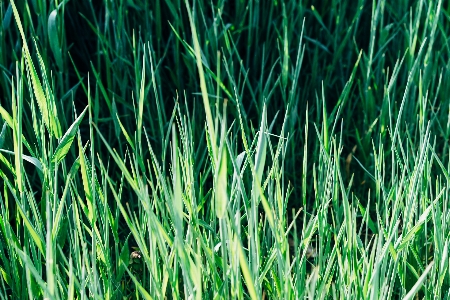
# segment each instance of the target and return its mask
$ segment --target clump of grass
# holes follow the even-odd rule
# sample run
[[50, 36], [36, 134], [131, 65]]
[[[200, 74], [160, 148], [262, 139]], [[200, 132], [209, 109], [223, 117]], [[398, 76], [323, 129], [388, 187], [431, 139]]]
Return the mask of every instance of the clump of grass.
[[87, 1], [51, 3], [31, 2], [0, 4], [0, 64], [1, 68], [0, 175], [3, 183], [0, 195], [0, 298], [113, 299], [162, 299], [166, 298], [225, 299], [377, 299], [448, 298], [450, 286], [448, 258], [449, 236], [449, 119], [447, 45], [449, 8], [440, 1], [401, 1], [397, 3], [327, 0], [320, 8], [311, 1], [210, 2], [205, 1], [106, 1], [100, 8]]

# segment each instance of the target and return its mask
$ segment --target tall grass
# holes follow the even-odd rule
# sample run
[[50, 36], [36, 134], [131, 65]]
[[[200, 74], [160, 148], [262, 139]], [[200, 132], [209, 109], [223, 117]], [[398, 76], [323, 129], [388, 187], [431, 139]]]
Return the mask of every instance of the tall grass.
[[0, 299], [11, 299], [355, 299], [450, 299], [449, 242], [450, 137], [449, 64], [450, 50], [448, 45], [450, 5], [438, 0], [366, 1], [333, 0], [313, 1], [160, 1], [18, 1], [0, 2], [0, 92], [0, 178]]

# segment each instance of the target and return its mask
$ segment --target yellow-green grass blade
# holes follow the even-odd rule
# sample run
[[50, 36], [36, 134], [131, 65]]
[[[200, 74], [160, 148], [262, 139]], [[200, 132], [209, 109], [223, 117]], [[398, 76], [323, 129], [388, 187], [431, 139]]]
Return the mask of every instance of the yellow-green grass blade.
[[21, 92], [21, 82], [18, 77], [17, 87], [18, 91], [17, 95], [14, 86], [14, 80], [11, 87], [12, 91], [12, 99], [13, 121], [13, 144], [15, 156], [15, 170], [16, 174], [17, 186], [19, 190], [19, 197], [22, 198], [24, 185], [23, 184], [23, 174], [22, 156], [23, 152], [22, 139], [22, 109], [23, 105], [22, 100], [23, 100]]
[[192, 14], [190, 6], [188, 0], [184, 0], [186, 5], [191, 29], [194, 47], [196, 58], [198, 73], [199, 73], [200, 85], [203, 101], [206, 116], [207, 126], [208, 131], [210, 138], [212, 151], [214, 161], [217, 157], [217, 153], [218, 151], [217, 146], [217, 142], [215, 134], [215, 130], [210, 106], [209, 99], [203, 67], [201, 54], [201, 50], [198, 38], [197, 31]]
[[[0, 113], [1, 117], [5, 120], [5, 122], [12, 130], [13, 128], [13, 119], [7, 111], [0, 105]], [[34, 151], [33, 150], [30, 146], [26, 139], [22, 133], [22, 142], [23, 142], [25, 146], [32, 155], [34, 155]], [[3, 133], [3, 128], [2, 131]]]
[[47, 190], [46, 195], [46, 211], [47, 217], [46, 215], [47, 220], [46, 245], [46, 259], [45, 263], [46, 271], [46, 280], [48, 292], [48, 296], [53, 299], [56, 297], [55, 293], [55, 261], [55, 257], [54, 253], [55, 247], [54, 245], [55, 241], [52, 237], [52, 233], [51, 230], [53, 225], [52, 218], [52, 213], [50, 205], [49, 193]]
[[[144, 105], [145, 87], [145, 79], [146, 75], [145, 68], [145, 46], [144, 48], [144, 53], [142, 59], [142, 66], [141, 79], [139, 93], [138, 104], [137, 125], [137, 142], [140, 150], [139, 155], [142, 156], [142, 144], [141, 146], [142, 138], [143, 114]], [[151, 53], [148, 54], [151, 55]]]
[[10, 128], [13, 128], [13, 119], [7, 111], [0, 105], [0, 114], [5, 121], [6, 125], [7, 123]]
[[255, 287], [250, 270], [248, 265], [248, 261], [244, 252], [241, 242], [239, 241], [237, 236], [235, 234], [234, 239], [234, 243], [237, 244], [238, 255], [239, 257], [239, 262], [242, 272], [242, 273], [247, 285], [246, 286], [251, 299], [254, 300], [258, 299]]
[[90, 170], [89, 165], [87, 161], [87, 158], [84, 153], [84, 148], [81, 143], [81, 138], [79, 133], [78, 135], [78, 143], [80, 163], [81, 169], [82, 181], [86, 199], [87, 209], [87, 216], [91, 224], [95, 223], [96, 215], [94, 209], [93, 188], [93, 184], [90, 179]]
[[227, 178], [227, 163], [228, 157], [227, 152], [226, 133], [227, 129], [226, 116], [226, 111], [227, 101], [225, 98], [222, 117], [222, 127], [220, 144], [219, 151], [218, 164], [217, 162], [218, 169], [216, 177], [215, 197], [216, 201], [215, 204], [215, 208], [216, 216], [220, 219], [224, 216], [227, 207], [228, 201], [228, 194], [227, 187], [228, 189]]
[[[52, 230], [52, 234], [53, 238], [57, 237], [60, 230], [61, 229], [60, 224], [63, 214], [63, 209], [69, 188], [70, 184], [75, 177], [78, 170], [80, 166], [80, 157], [77, 157], [70, 170], [67, 175], [66, 181], [61, 199], [57, 209], [56, 208], [56, 213], [54, 218], [54, 222]], [[82, 152], [84, 153], [87, 147], [87, 145], [83, 148]]]
[[253, 179], [253, 188], [255, 195], [259, 194], [267, 219], [272, 230], [276, 233], [273, 212], [264, 194], [264, 191], [261, 185], [262, 181], [262, 177], [265, 165], [267, 146], [266, 128], [267, 110], [266, 105], [264, 105], [262, 115], [261, 125], [260, 126], [258, 140], [255, 157], [255, 162], [254, 167], [255, 169]]
[[21, 216], [24, 224], [30, 234], [31, 237], [37, 247], [41, 253], [44, 257], [46, 256], [44, 248], [44, 243], [45, 245], [44, 239], [36, 230], [32, 224], [31, 221], [25, 213], [21, 204], [15, 195], [14, 196], [17, 206], [17, 210]]
[[123, 125], [118, 116], [116, 114], [118, 124], [123, 133], [125, 138], [132, 149], [134, 153], [135, 150], [135, 146], [131, 138], [126, 129]]
[[66, 156], [71, 146], [77, 132], [80, 124], [86, 112], [88, 107], [87, 106], [66, 132], [59, 143], [51, 159], [52, 163], [60, 163], [62, 159]]
[[16, 252], [22, 261], [25, 266], [27, 270], [31, 271], [35, 281], [36, 281], [42, 290], [45, 294], [49, 294], [49, 291], [46, 283], [41, 276], [28, 255], [24, 252], [18, 248], [15, 248]]
[[[56, 112], [54, 105], [54, 103], [50, 103], [46, 97], [42, 86], [36, 70], [33, 63], [25, 35], [19, 15], [19, 14], [15, 5], [14, 0], [12, 0], [11, 3], [13, 10], [14, 16], [22, 38], [23, 44], [23, 48], [26, 61], [27, 69], [30, 75], [31, 82], [33, 87], [33, 91], [37, 101], [43, 120], [47, 128], [51, 134], [57, 138], [61, 137], [61, 131], [60, 127], [59, 122], [56, 115], [52, 114]], [[36, 49], [38, 56], [40, 56], [38, 51], [40, 50]]]

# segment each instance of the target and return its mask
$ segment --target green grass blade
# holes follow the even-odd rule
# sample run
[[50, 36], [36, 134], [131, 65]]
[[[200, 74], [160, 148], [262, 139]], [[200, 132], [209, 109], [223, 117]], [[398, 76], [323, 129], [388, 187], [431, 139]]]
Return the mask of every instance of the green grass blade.
[[70, 148], [73, 141], [78, 130], [78, 128], [86, 112], [88, 107], [86, 107], [83, 111], [69, 128], [64, 135], [60, 141], [53, 155], [52, 156], [51, 161], [54, 163], [60, 163], [62, 159], [66, 156]]
[[[56, 119], [54, 107], [49, 101], [46, 97], [42, 86], [33, 63], [25, 35], [19, 15], [19, 14], [15, 5], [14, 0], [12, 0], [11, 3], [13, 8], [14, 16], [22, 38], [23, 44], [24, 53], [27, 65], [27, 69], [30, 75], [31, 81], [33, 87], [33, 91], [35, 96], [42, 116], [45, 124], [51, 134], [57, 138], [61, 137], [61, 131], [58, 120]], [[39, 55], [39, 52], [36, 48], [36, 50]]]
[[428, 274], [431, 270], [434, 264], [434, 261], [432, 261], [427, 267], [422, 274], [418, 280], [411, 289], [408, 293], [403, 299], [404, 300], [411, 300], [415, 296], [422, 286]]
[[58, 20], [57, 22], [58, 14], [58, 9], [54, 9], [50, 14], [48, 18], [48, 35], [51, 49], [55, 58], [59, 71], [62, 72], [63, 70], [63, 64], [62, 53], [60, 44], [59, 40], [58, 27]]
[[228, 202], [228, 195], [227, 172], [228, 156], [227, 152], [226, 133], [227, 128], [226, 121], [226, 111], [227, 101], [225, 98], [222, 117], [221, 136], [219, 150], [219, 157], [220, 161], [216, 165], [218, 166], [218, 170], [216, 175], [215, 198], [215, 212], [217, 218], [222, 219], [226, 211], [227, 206]]

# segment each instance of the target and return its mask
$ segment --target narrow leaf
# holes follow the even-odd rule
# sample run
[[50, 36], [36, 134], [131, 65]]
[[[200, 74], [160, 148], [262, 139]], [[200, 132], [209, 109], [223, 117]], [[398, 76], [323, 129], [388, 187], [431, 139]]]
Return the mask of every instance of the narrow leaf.
[[88, 106], [87, 106], [80, 115], [69, 128], [66, 132], [62, 138], [53, 155], [51, 159], [53, 163], [59, 163], [67, 154], [73, 141], [78, 130], [80, 124], [87, 110]]
[[182, 197], [181, 176], [178, 155], [178, 145], [176, 132], [175, 125], [172, 125], [172, 147], [173, 153], [172, 151], [173, 179], [173, 206], [174, 220], [177, 230], [177, 234], [181, 234], [182, 232], [183, 205]]
[[[13, 0], [11, 2], [15, 19], [21, 35], [23, 43], [23, 48], [28, 70], [33, 88], [33, 91], [37, 101], [43, 120], [47, 128], [52, 135], [58, 138], [60, 137], [60, 128], [57, 126], [59, 123], [56, 118], [48, 113], [52, 110], [47, 100], [42, 86], [33, 63], [27, 43], [25, 35], [19, 15], [17, 9]], [[35, 50], [39, 53], [37, 49]], [[50, 118], [52, 119], [50, 122]]]
[[48, 20], [48, 35], [50, 46], [56, 61], [56, 63], [60, 72], [64, 71], [63, 70], [63, 64], [61, 47], [59, 43], [58, 29], [57, 25], [58, 9], [54, 9], [50, 14]]
[[226, 136], [226, 112], [227, 100], [225, 99], [224, 103], [222, 119], [221, 139], [220, 144], [218, 158], [219, 162], [217, 163], [218, 171], [216, 176], [215, 199], [216, 201], [215, 206], [215, 210], [217, 218], [221, 219], [224, 215], [226, 210], [228, 201], [227, 182], [227, 159]]
[[414, 285], [408, 293], [403, 299], [404, 300], [408, 300], [413, 299], [413, 298], [419, 290], [420, 289], [428, 274], [432, 268], [434, 264], [434, 261], [432, 261], [427, 267], [416, 283]]

